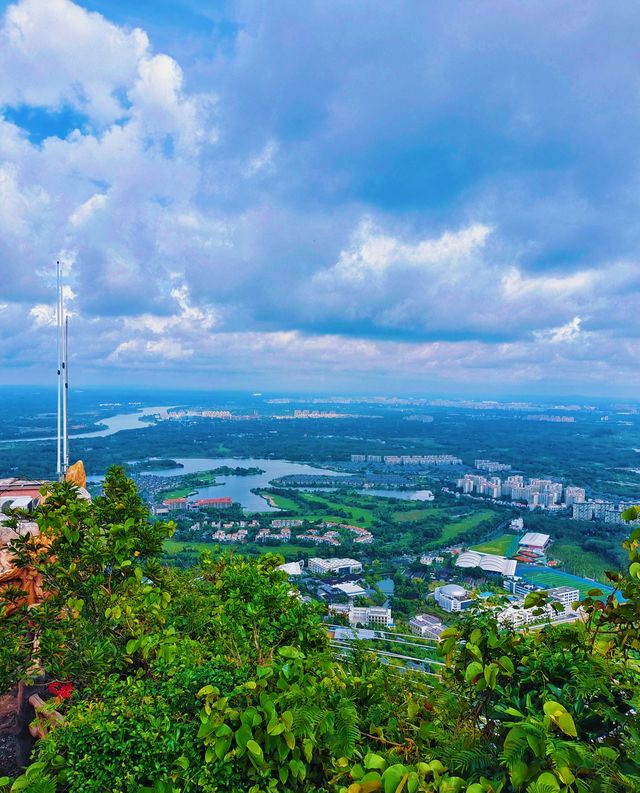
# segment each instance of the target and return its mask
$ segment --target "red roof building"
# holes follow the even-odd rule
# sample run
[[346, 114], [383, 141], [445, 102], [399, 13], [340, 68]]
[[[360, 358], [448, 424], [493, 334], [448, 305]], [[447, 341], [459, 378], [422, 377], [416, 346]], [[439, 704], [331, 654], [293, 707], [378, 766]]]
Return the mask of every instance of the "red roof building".
[[223, 509], [231, 507], [233, 503], [232, 497], [222, 497], [220, 498], [208, 498], [196, 500], [192, 503], [195, 508], [210, 508]]

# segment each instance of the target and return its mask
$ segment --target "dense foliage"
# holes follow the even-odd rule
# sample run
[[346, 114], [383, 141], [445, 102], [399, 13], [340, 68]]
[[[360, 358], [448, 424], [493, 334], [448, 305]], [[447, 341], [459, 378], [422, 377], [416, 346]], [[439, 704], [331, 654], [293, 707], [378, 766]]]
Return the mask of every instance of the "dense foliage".
[[[162, 566], [158, 560], [163, 540], [173, 531], [170, 524], [152, 523], [132, 484], [118, 468], [110, 470], [103, 496], [92, 504], [79, 500], [71, 484], [54, 485], [37, 517], [47, 546], [27, 537], [16, 545], [17, 560], [43, 574], [47, 600], [32, 610], [19, 609], [0, 623], [0, 658], [4, 687], [20, 677], [35, 680], [44, 693], [52, 680], [72, 683], [72, 697], [52, 700], [66, 719], [37, 744], [32, 764], [11, 788], [36, 793], [75, 791], [186, 793], [192, 791], [345, 793], [437, 791], [444, 793], [587, 791], [640, 790], [640, 749], [638, 716], [640, 628], [640, 532], [636, 531], [627, 543], [631, 562], [628, 576], [613, 576], [626, 600], [589, 598], [584, 602], [585, 622], [520, 633], [499, 627], [490, 610], [474, 612], [445, 633], [440, 651], [445, 668], [438, 679], [384, 665], [364, 647], [356, 647], [347, 659], [333, 654], [317, 605], [302, 603], [277, 565], [281, 558], [269, 554], [254, 561], [231, 555], [203, 556], [200, 566], [186, 571]], [[529, 605], [538, 609], [542, 598], [537, 594]], [[28, 657], [35, 647], [37, 666]], [[18, 593], [4, 593], [10, 602]]]

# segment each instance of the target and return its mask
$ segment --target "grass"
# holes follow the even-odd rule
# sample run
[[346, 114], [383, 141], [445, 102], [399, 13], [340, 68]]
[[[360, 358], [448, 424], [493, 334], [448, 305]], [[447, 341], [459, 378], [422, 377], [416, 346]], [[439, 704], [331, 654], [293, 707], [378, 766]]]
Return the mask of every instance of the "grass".
[[426, 509], [414, 509], [406, 511], [397, 511], [391, 514], [394, 522], [399, 523], [420, 521], [421, 520], [430, 517], [434, 514], [434, 508], [430, 508]]
[[471, 546], [471, 549], [478, 552], [508, 557], [512, 555], [517, 551], [518, 545], [518, 535], [510, 534], [503, 534], [499, 536], [480, 544]]
[[293, 512], [297, 514], [300, 511], [298, 505], [292, 500], [282, 496], [266, 492], [265, 495], [269, 496], [269, 500], [276, 506], [281, 509]]
[[550, 556], [561, 561], [568, 570], [574, 571], [578, 574], [605, 581], [604, 571], [614, 569], [615, 565], [592, 552], [584, 550], [576, 544], [568, 542], [559, 542], [552, 545], [550, 551]]
[[[372, 510], [364, 507], [353, 506], [345, 502], [333, 500], [315, 494], [299, 493], [304, 500], [306, 508], [304, 508], [294, 501], [283, 496], [265, 491], [265, 494], [270, 496], [276, 506], [294, 513], [296, 517], [313, 522], [320, 520], [339, 523], [349, 522], [368, 529], [374, 522], [374, 514]], [[336, 512], [346, 512], [348, 517], [340, 516]]]
[[176, 488], [162, 493], [162, 500], [187, 497], [193, 492], [193, 488], [189, 487], [184, 487], [180, 488]]
[[429, 543], [429, 547], [436, 547], [444, 543], [448, 543], [452, 541], [459, 535], [474, 528], [481, 522], [494, 518], [497, 514], [492, 510], [482, 510], [452, 523], [444, 524], [440, 538]]
[[547, 588], [562, 586], [574, 586], [579, 590], [581, 599], [585, 597], [590, 589], [600, 589], [604, 592], [610, 592], [612, 588], [598, 582], [589, 581], [585, 579], [558, 570], [537, 568], [533, 569], [526, 565], [518, 564], [517, 573], [526, 581]]

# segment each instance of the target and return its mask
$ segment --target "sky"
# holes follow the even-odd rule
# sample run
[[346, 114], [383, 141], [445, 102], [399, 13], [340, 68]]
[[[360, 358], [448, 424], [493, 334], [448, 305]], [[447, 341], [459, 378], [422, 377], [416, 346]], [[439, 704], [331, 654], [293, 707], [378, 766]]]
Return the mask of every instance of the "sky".
[[44, 384], [55, 379], [55, 261], [63, 262], [70, 322], [72, 383], [319, 392], [636, 395], [640, 394], [640, 7], [634, 0], [518, 0], [381, 1], [367, 0], [86, 0], [0, 1], [0, 384]]

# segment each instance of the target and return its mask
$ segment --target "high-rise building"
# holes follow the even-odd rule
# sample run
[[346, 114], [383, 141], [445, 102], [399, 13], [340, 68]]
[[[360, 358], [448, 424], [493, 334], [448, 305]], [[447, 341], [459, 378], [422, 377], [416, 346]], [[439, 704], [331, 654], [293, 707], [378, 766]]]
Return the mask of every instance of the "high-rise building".
[[564, 496], [564, 500], [568, 507], [577, 504], [584, 503], [586, 495], [584, 488], [572, 486], [565, 487]]

